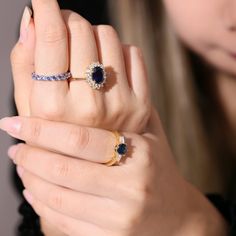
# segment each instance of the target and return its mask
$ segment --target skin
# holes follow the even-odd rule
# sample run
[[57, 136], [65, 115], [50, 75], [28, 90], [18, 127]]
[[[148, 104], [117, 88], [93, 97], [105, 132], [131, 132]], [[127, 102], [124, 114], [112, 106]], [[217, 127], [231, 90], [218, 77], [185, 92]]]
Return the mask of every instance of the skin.
[[[200, 192], [182, 178], [178, 170], [157, 113], [149, 104], [144, 62], [139, 52], [135, 47], [123, 47], [113, 29], [103, 26], [94, 28], [78, 15], [70, 12], [61, 12], [55, 0], [33, 0], [35, 16], [27, 28], [21, 27], [21, 39], [13, 50], [12, 59], [16, 102], [21, 117], [5, 118], [0, 121], [0, 127], [13, 137], [26, 141], [26, 143], [9, 148], [9, 156], [18, 167], [18, 172], [26, 189], [24, 195], [40, 217], [46, 235], [109, 235], [113, 236], [138, 235], [142, 236], [171, 235], [200, 235], [215, 236], [227, 235], [227, 225], [219, 214]], [[71, 82], [68, 90], [68, 83], [48, 83], [31, 81], [30, 75], [33, 70], [40, 74], [55, 74], [66, 71], [69, 66], [75, 77], [81, 77], [86, 66], [100, 54], [100, 59], [106, 65], [112, 65], [116, 72], [117, 83], [104, 94], [95, 92], [84, 82]], [[108, 167], [101, 164], [109, 159], [113, 150], [115, 140], [109, 129], [123, 131], [130, 147], [129, 152], [119, 166]], [[112, 106], [111, 102], [116, 102], [122, 99], [121, 92], [125, 102], [132, 111], [132, 119], [127, 121], [130, 112], [118, 109], [119, 105]], [[181, 17], [181, 7], [176, 8], [176, 13], [170, 6], [170, 2], [165, 1], [171, 17]], [[143, 104], [148, 104], [147, 108], [148, 119], [137, 111], [143, 110]], [[182, 17], [176, 24], [176, 28], [181, 35]], [[67, 29], [71, 34], [70, 48], [67, 39]], [[88, 53], [83, 53], [83, 46], [88, 43]], [[78, 100], [84, 98], [87, 106], [82, 103], [78, 107]], [[94, 39], [100, 42], [96, 51]], [[194, 48], [194, 41], [185, 39]], [[126, 63], [128, 55], [132, 59], [130, 64]], [[101, 111], [106, 111], [106, 117], [100, 115]], [[68, 23], [73, 18], [73, 24]], [[42, 99], [47, 98], [47, 103]], [[59, 54], [61, 59], [57, 60]]]
[[235, 137], [236, 131], [236, 108], [234, 100], [235, 99], [236, 83], [235, 77], [236, 75], [236, 19], [235, 15], [236, 5], [235, 1], [221, 0], [208, 1], [200, 0], [185, 0], [180, 2], [179, 0], [163, 0], [169, 17], [175, 31], [182, 41], [205, 60], [210, 66], [214, 67], [217, 73], [216, 85], [218, 90], [219, 97], [232, 131], [232, 136]]

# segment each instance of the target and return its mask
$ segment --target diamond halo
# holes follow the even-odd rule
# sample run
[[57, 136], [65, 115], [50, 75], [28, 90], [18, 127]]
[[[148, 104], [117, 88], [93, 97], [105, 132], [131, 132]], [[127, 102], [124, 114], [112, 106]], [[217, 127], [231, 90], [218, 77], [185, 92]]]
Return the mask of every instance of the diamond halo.
[[107, 76], [104, 66], [98, 62], [94, 62], [96, 63], [92, 63], [87, 69], [86, 72], [86, 79], [88, 83], [93, 89], [97, 89], [98, 90], [102, 88], [106, 82]]

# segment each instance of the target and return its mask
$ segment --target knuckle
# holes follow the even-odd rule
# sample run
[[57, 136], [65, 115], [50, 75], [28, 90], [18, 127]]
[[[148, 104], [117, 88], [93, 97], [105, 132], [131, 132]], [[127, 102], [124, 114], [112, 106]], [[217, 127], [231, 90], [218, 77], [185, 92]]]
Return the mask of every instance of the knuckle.
[[152, 146], [146, 139], [142, 138], [141, 138], [138, 143], [140, 160], [141, 162], [140, 168], [144, 169], [142, 170], [149, 169], [152, 167], [153, 161]]
[[116, 102], [118, 103], [114, 106], [115, 108], [112, 114], [112, 120], [117, 120], [117, 122], [120, 118], [121, 117], [126, 117], [126, 116], [129, 111], [126, 111], [124, 105], [123, 106], [124, 102], [122, 105], [122, 102]]
[[96, 114], [98, 114], [97, 110], [93, 109], [90, 110], [89, 109], [85, 115], [86, 120], [88, 121], [90, 125], [94, 127], [95, 125], [96, 127], [99, 122], [100, 124], [99, 120], [100, 122], [99, 116]]
[[[139, 213], [138, 215], [137, 211], [138, 212], [136, 208], [135, 210], [130, 207], [128, 207], [123, 213], [121, 218], [120, 216], [120, 229], [125, 232], [131, 232], [135, 225], [137, 225], [137, 221]], [[126, 234], [129, 235], [131, 234]]]
[[33, 188], [35, 184], [35, 179], [33, 175], [26, 171], [25, 170], [22, 177], [21, 177], [23, 185], [24, 185], [24, 187], [30, 190]]
[[[26, 133], [27, 131], [29, 132], [28, 135], [30, 140], [37, 141], [40, 137], [41, 135], [42, 125], [40, 121], [35, 120], [34, 122], [31, 122], [29, 127], [28, 128], [27, 130], [26, 128]], [[24, 127], [21, 129], [24, 130]]]
[[56, 190], [53, 188], [49, 191], [48, 196], [48, 200], [49, 206], [50, 206], [54, 209], [61, 210], [64, 208], [62, 208], [64, 204], [63, 199], [62, 192], [58, 191], [60, 190]]
[[55, 225], [58, 225], [59, 231], [60, 229], [62, 233], [63, 232], [67, 235], [79, 235], [77, 234], [76, 233], [76, 231], [75, 233], [73, 229], [72, 228], [74, 227], [71, 227], [71, 224], [74, 224], [70, 221], [72, 220], [68, 220], [64, 217], [57, 217], [55, 220]]
[[18, 165], [23, 166], [25, 166], [27, 162], [30, 155], [29, 150], [30, 149], [25, 146], [27, 145], [19, 145], [19, 146], [16, 153], [16, 163], [17, 161]]
[[76, 17], [71, 17], [71, 18], [68, 23], [70, 31], [70, 33], [71, 35], [81, 37], [81, 34], [85, 34], [89, 31], [87, 30], [92, 30], [92, 26], [91, 25], [87, 20], [83, 18], [78, 15], [77, 17], [75, 16]]
[[56, 160], [53, 164], [52, 170], [51, 174], [52, 172], [52, 176], [55, 180], [56, 179], [60, 178], [58, 179], [64, 178], [69, 176], [70, 172], [70, 167], [69, 160], [59, 159], [60, 160]]
[[83, 115], [83, 120], [87, 120], [86, 121], [88, 125], [94, 127], [98, 126], [103, 118], [102, 116], [103, 112], [102, 111], [102, 107], [100, 110], [97, 105], [97, 104], [93, 103], [95, 104], [90, 104], [85, 111], [84, 110], [82, 117]]
[[46, 216], [46, 209], [44, 205], [39, 203], [40, 202], [36, 199], [34, 199], [33, 206], [33, 208], [37, 215], [41, 216], [42, 217]]
[[141, 208], [144, 205], [148, 198], [150, 190], [149, 191], [149, 186], [147, 182], [145, 181], [144, 180], [142, 185], [141, 183], [140, 185], [136, 192], [136, 201]]
[[[34, 102], [34, 106], [31, 105], [32, 108], [37, 108], [37, 112], [35, 109], [32, 109], [33, 113], [37, 115], [38, 113], [43, 118], [51, 120], [61, 120], [63, 117], [65, 112], [64, 109], [64, 105], [61, 103], [60, 105], [59, 99], [53, 98], [48, 98], [48, 102], [42, 105], [42, 101], [39, 101], [37, 97], [37, 102]], [[36, 105], [37, 103], [38, 105], [38, 106]]]
[[29, 66], [33, 66], [32, 62], [30, 61], [29, 60], [28, 55], [21, 51], [18, 45], [15, 45], [11, 52], [10, 53], [10, 61], [13, 68], [14, 69], [16, 69], [21, 72], [21, 71], [24, 72]]
[[137, 128], [138, 126], [141, 130], [145, 129], [146, 125], [147, 124], [150, 117], [150, 112], [148, 108], [143, 108], [145, 109], [140, 109], [140, 111], [138, 111], [137, 116], [137, 121], [135, 123], [137, 124]]
[[19, 55], [18, 51], [17, 46], [13, 46], [15, 47], [11, 50], [10, 57], [11, 63], [13, 64], [18, 60], [19, 56]]
[[67, 40], [67, 30], [65, 25], [61, 23], [62, 24], [54, 23], [47, 23], [49, 24], [45, 27], [42, 27], [41, 31], [37, 36], [39, 40], [39, 42], [50, 44], [56, 43], [59, 42], [65, 42], [63, 41]]
[[116, 30], [110, 25], [99, 25], [98, 27], [97, 25], [97, 29], [99, 33], [100, 34], [105, 37], [113, 37], [118, 38], [118, 35]]
[[141, 48], [137, 46], [133, 45], [131, 46], [131, 50], [133, 50], [136, 54], [137, 52], [138, 56], [143, 57], [143, 52]]
[[78, 127], [76, 128], [77, 129], [73, 128], [69, 131], [68, 138], [68, 145], [72, 152], [76, 154], [77, 153], [80, 151], [84, 150], [88, 145], [88, 144], [90, 141], [90, 133], [88, 128], [84, 127]]

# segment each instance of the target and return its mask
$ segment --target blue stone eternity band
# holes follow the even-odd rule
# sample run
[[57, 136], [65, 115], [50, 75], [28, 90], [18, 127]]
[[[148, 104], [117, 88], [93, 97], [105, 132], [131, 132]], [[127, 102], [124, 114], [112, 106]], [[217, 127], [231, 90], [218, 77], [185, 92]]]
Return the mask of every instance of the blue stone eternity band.
[[32, 78], [33, 80], [42, 81], [63, 81], [68, 80], [72, 76], [71, 72], [67, 72], [55, 75], [49, 76], [36, 74], [34, 71], [32, 74]]

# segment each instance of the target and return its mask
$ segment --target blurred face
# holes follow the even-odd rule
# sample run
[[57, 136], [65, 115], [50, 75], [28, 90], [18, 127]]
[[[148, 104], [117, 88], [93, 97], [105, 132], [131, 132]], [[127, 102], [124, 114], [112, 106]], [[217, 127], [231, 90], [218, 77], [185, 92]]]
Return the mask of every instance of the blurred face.
[[211, 64], [221, 71], [236, 75], [236, 0], [163, 0], [166, 7], [167, 12], [176, 32], [185, 43], [193, 50], [199, 54]]

